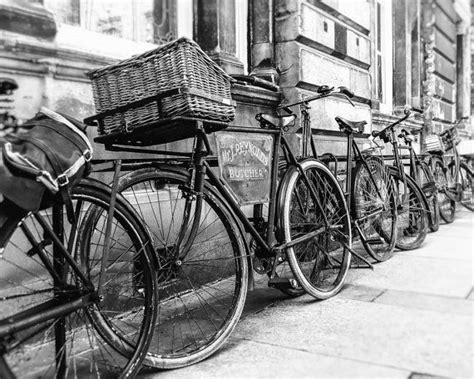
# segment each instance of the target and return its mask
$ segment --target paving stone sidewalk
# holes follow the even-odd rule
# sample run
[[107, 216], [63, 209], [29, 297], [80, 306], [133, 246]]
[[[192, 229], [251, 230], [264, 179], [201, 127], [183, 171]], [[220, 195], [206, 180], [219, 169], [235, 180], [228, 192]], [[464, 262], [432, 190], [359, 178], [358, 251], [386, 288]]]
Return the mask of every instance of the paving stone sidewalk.
[[474, 354], [473, 339], [474, 271], [473, 267], [474, 245], [474, 215], [470, 212], [458, 209], [455, 222], [449, 225], [442, 224], [438, 233], [430, 233], [421, 248], [413, 251], [397, 252], [391, 260], [375, 266], [375, 270], [351, 270], [345, 288], [335, 297], [325, 301], [315, 301], [307, 295], [294, 299], [288, 299], [275, 290], [267, 288], [264, 280], [249, 294], [244, 316], [229, 340], [219, 352], [205, 361], [184, 369], [156, 372], [145, 376], [151, 378], [222, 378], [229, 377], [250, 378], [327, 377], [426, 378], [441, 377], [472, 378]]

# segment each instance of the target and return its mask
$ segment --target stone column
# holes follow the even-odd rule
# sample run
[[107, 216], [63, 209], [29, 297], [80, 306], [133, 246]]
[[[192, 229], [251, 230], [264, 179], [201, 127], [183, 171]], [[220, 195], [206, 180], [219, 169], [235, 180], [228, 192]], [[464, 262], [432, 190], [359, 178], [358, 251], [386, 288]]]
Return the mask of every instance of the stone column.
[[469, 26], [465, 21], [460, 21], [457, 27], [457, 77], [456, 100], [457, 105], [456, 114], [457, 119], [468, 116], [470, 116], [470, 84], [471, 70], [470, 57], [471, 53], [470, 48], [470, 30]]
[[436, 5], [434, 0], [422, 0], [421, 32], [423, 40], [423, 79], [422, 83], [423, 113], [424, 124], [420, 142], [423, 147], [424, 138], [433, 133], [433, 101], [436, 90], [436, 85], [434, 73], [435, 69], [434, 57], [435, 33], [434, 29], [435, 23], [434, 9]]
[[236, 56], [236, 29], [235, 0], [197, 0], [196, 4], [194, 26], [194, 38], [204, 51], [229, 74], [239, 74], [243, 73], [243, 65]]
[[251, 49], [251, 74], [275, 83], [278, 81], [278, 74], [275, 67], [274, 50], [274, 40], [273, 36], [274, 26], [274, 0], [249, 0], [250, 41]]

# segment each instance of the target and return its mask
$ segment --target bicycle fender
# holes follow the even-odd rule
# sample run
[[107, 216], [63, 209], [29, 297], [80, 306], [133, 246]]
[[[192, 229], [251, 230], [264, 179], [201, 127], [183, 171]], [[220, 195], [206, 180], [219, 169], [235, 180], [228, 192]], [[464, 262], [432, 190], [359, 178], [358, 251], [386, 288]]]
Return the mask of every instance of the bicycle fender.
[[[297, 171], [297, 167], [292, 164], [286, 171], [278, 186], [276, 199], [277, 201], [277, 214], [282, 216], [283, 212], [284, 202], [284, 197], [288, 189], [288, 185], [290, 177]], [[282, 229], [283, 231], [282, 218], [278, 216], [278, 226], [277, 231], [278, 235], [277, 236], [280, 241], [283, 237], [281, 234]]]
[[462, 167], [471, 175], [473, 175], [473, 171], [470, 166], [468, 166], [465, 162], [461, 162], [460, 165], [460, 167]]
[[[407, 183], [408, 182], [409, 182], [418, 190], [421, 195], [422, 201], [428, 215], [429, 219], [429, 225], [432, 225], [433, 221], [431, 213], [429, 210], [429, 204], [427, 199], [425, 195], [419, 186], [416, 182], [410, 175], [406, 174]], [[399, 176], [397, 167], [391, 166], [385, 166], [388, 168], [390, 175], [394, 177], [398, 177]]]

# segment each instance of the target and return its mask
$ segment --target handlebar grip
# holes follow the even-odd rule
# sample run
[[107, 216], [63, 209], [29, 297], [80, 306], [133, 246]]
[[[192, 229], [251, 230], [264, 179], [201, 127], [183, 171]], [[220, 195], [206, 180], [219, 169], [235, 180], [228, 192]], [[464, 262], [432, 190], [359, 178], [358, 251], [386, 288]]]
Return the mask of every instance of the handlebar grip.
[[372, 137], [376, 138], [377, 137], [380, 135], [380, 131], [375, 131], [375, 130], [371, 132]]
[[343, 86], [339, 87], [340, 94], [341, 93], [349, 97], [350, 98], [354, 97], [354, 93], [347, 88]]
[[412, 107], [411, 110], [417, 113], [422, 114], [423, 114], [424, 111], [423, 110], [418, 108]]

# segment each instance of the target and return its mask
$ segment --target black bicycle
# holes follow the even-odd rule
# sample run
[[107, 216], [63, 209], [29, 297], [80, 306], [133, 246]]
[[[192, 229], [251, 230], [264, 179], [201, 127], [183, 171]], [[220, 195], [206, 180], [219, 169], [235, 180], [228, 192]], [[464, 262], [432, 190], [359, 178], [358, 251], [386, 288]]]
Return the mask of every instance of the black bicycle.
[[76, 219], [72, 224], [67, 221], [61, 204], [42, 211], [28, 213], [5, 199], [0, 203], [0, 378], [65, 378], [134, 377], [139, 369], [149, 346], [156, 317], [157, 292], [154, 277], [155, 260], [148, 232], [141, 223], [139, 217], [121, 196], [112, 199], [110, 190], [106, 185], [91, 179], [84, 179], [71, 190]]
[[412, 144], [414, 140], [414, 135], [405, 129], [402, 129], [397, 137], [403, 140], [406, 146], [399, 146], [399, 150], [406, 148], [409, 152], [409, 160], [410, 176], [415, 179], [428, 201], [430, 214], [429, 223], [430, 230], [434, 232], [439, 229], [440, 216], [438, 200], [438, 191], [434, 177], [429, 164], [421, 157], [416, 154]]
[[371, 131], [374, 138], [380, 138], [385, 144], [389, 143], [393, 146], [394, 162], [393, 166], [389, 166], [390, 174], [395, 184], [395, 190], [397, 197], [398, 221], [398, 236], [396, 246], [403, 250], [408, 250], [418, 248], [426, 237], [429, 223], [428, 217], [432, 218], [428, 201], [415, 179], [405, 172], [403, 160], [400, 154], [400, 146], [396, 137], [395, 127], [412, 115], [408, 109], [403, 117], [379, 131]]
[[[296, 297], [305, 291], [319, 299], [330, 298], [341, 289], [350, 265], [351, 232], [349, 215], [343, 193], [331, 172], [325, 165], [314, 159], [297, 161], [283, 133], [296, 116], [277, 117], [260, 113], [257, 117], [260, 127], [230, 127], [216, 135], [217, 160], [207, 134], [228, 126], [216, 121], [182, 117], [162, 120], [149, 125], [142, 125], [126, 135], [117, 133], [96, 138], [110, 150], [134, 152], [153, 155], [155, 160], [147, 162], [124, 162], [123, 168], [131, 171], [121, 178], [117, 189], [135, 208], [152, 236], [154, 249], [159, 262], [157, 272], [160, 300], [154, 337], [144, 364], [161, 368], [176, 368], [198, 362], [212, 354], [223, 344], [238, 322], [245, 302], [248, 285], [253, 283], [250, 267], [269, 276], [269, 285]], [[157, 145], [174, 137], [169, 134], [160, 134], [160, 130], [173, 130], [177, 127], [193, 140], [192, 150], [182, 152], [147, 149], [146, 146]], [[108, 111], [85, 120], [90, 124], [100, 123], [114, 111]], [[162, 96], [158, 95], [146, 100], [160, 104]], [[282, 160], [286, 162], [284, 174], [281, 170]]]
[[[384, 261], [392, 256], [397, 236], [397, 211], [392, 181], [382, 159], [372, 154], [373, 150], [361, 152], [354, 139], [354, 135], [364, 133], [366, 121], [354, 122], [346, 120], [341, 117], [335, 117], [340, 129], [347, 137], [347, 153], [345, 158], [347, 165], [343, 173], [344, 178], [341, 185], [345, 190], [345, 198], [351, 214], [351, 222], [358, 238], [354, 238], [352, 253], [370, 267], [373, 267], [361, 254], [358, 249], [359, 241], [370, 256], [377, 261]], [[332, 154], [318, 155], [311, 125], [311, 119], [309, 113], [309, 102], [332, 96], [339, 96], [344, 98], [354, 105], [350, 99], [353, 95], [346, 87], [335, 88], [323, 85], [318, 90], [318, 94], [294, 103], [282, 105], [278, 108], [292, 114], [290, 107], [298, 105], [303, 118], [301, 131], [302, 143], [302, 158], [312, 157], [316, 159], [320, 159], [328, 165], [332, 165], [336, 177], [340, 176], [340, 172], [337, 157]]]
[[459, 141], [457, 134], [457, 126], [464, 119], [459, 119], [455, 125], [436, 136], [431, 137], [436, 143], [428, 146], [428, 150], [431, 155], [430, 164], [434, 173], [435, 180], [439, 189], [438, 196], [441, 217], [447, 224], [454, 220], [456, 206], [456, 202], [460, 203], [468, 209], [474, 212], [474, 204], [473, 173], [471, 168], [466, 162], [462, 161], [457, 149], [457, 145]]

